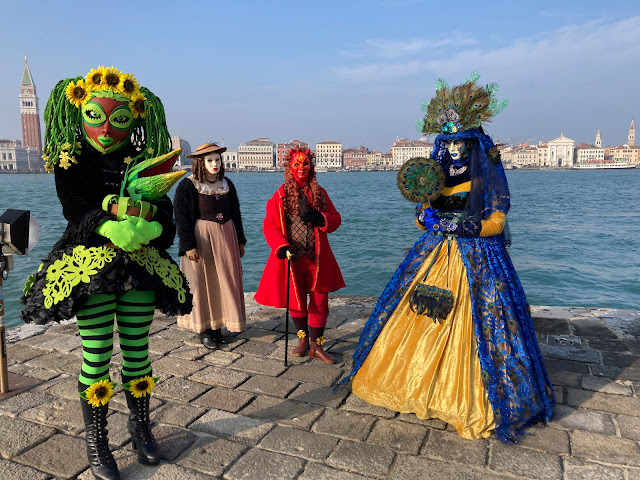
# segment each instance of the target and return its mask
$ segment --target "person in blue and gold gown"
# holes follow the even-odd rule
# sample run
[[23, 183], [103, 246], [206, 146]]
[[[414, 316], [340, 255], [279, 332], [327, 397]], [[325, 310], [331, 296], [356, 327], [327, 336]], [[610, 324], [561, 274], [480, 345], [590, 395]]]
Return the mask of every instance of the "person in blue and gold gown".
[[497, 85], [477, 86], [475, 73], [461, 85], [451, 88], [441, 79], [436, 85], [436, 95], [429, 104], [422, 104], [425, 116], [418, 124], [424, 134], [437, 133], [432, 158], [443, 180], [438, 197], [417, 205], [416, 218], [418, 226], [426, 231], [414, 245], [385, 288], [364, 328], [354, 355], [354, 368], [341, 384], [352, 378], [353, 393], [367, 402], [405, 413], [414, 413], [420, 418], [438, 418], [452, 425], [461, 437], [472, 439], [488, 437], [492, 432], [502, 441], [516, 440], [525, 426], [551, 420], [554, 397], [537, 342], [523, 289], [507, 252], [506, 216], [510, 205], [508, 185], [497, 149], [481, 126], [505, 106], [507, 102], [494, 99]]

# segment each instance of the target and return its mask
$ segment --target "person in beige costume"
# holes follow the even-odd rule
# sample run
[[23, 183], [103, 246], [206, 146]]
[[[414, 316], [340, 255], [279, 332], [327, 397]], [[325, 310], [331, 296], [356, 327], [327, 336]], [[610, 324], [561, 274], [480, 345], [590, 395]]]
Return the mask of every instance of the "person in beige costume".
[[239, 203], [235, 187], [225, 175], [221, 155], [227, 149], [212, 143], [205, 143], [196, 148], [196, 153], [187, 156], [193, 158], [192, 175], [182, 180], [177, 187], [174, 199], [175, 220], [179, 238], [180, 269], [188, 279], [193, 297], [193, 310], [189, 315], [178, 316], [178, 326], [199, 334], [200, 341], [205, 347], [214, 350], [227, 341], [220, 330], [224, 327], [231, 332], [241, 332], [246, 330], [246, 319], [242, 275], [241, 258], [244, 254], [246, 241], [243, 229]]

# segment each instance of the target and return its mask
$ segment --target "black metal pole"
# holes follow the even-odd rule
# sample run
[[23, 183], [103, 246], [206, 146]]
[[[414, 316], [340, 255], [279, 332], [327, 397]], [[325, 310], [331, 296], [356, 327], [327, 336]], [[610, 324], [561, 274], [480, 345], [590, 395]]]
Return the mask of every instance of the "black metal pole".
[[287, 366], [288, 360], [288, 346], [289, 324], [289, 301], [290, 287], [291, 265], [291, 261], [288, 255], [287, 257], [287, 277], [286, 300], [286, 304], [285, 327], [285, 346], [284, 365]]
[[0, 244], [0, 393], [5, 393], [9, 391], [7, 363], [6, 348], [6, 338], [4, 312], [3, 281], [5, 277], [5, 267], [6, 257], [3, 255], [1, 250], [2, 246]]

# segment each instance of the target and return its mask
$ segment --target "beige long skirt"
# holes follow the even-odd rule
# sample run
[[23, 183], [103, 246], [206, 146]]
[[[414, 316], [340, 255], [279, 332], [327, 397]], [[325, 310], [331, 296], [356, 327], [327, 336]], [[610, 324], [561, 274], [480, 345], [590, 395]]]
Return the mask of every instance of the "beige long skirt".
[[218, 329], [223, 327], [232, 332], [241, 332], [246, 330], [246, 320], [241, 263], [237, 235], [232, 220], [223, 224], [205, 220], [196, 220], [195, 233], [198, 252], [201, 258], [197, 262], [189, 260], [186, 255], [181, 257], [180, 268], [188, 280], [193, 298], [193, 309], [190, 314], [178, 317], [178, 326], [199, 333], [209, 329]]

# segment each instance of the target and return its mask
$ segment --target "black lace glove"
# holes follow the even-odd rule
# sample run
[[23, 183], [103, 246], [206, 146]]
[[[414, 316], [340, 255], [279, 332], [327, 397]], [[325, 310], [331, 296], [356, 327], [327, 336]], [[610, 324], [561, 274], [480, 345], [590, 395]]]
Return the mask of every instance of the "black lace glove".
[[314, 209], [310, 209], [309, 211], [301, 215], [300, 218], [303, 222], [312, 224], [314, 226], [323, 227], [325, 224], [325, 219], [321, 213]]
[[283, 259], [287, 258], [287, 253], [293, 254], [291, 253], [293, 253], [290, 247], [286, 246], [287, 247], [284, 247], [279, 250], [278, 251], [276, 255], [278, 258]]

